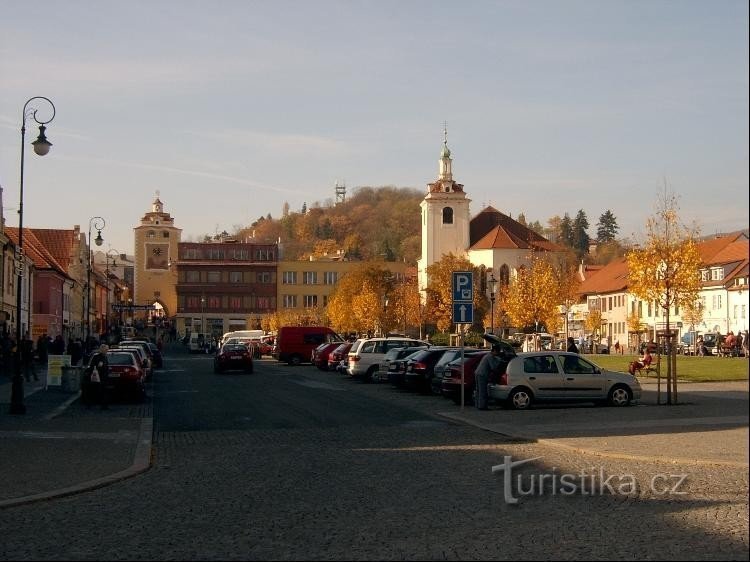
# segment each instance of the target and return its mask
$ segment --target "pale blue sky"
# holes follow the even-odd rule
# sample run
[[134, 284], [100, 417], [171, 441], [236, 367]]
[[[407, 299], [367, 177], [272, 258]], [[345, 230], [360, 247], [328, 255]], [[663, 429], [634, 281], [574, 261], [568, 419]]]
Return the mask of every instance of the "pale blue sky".
[[[681, 219], [699, 224], [704, 234], [748, 228], [748, 3], [744, 1], [308, 1], [28, 1], [0, 0], [0, 175], [7, 223], [17, 227], [21, 111], [30, 96], [52, 98], [58, 112], [47, 131], [54, 148], [43, 160], [28, 151], [25, 166], [24, 225], [42, 228], [88, 227], [91, 216], [105, 217], [105, 246], [132, 253], [132, 229], [149, 209], [156, 190], [187, 239], [248, 224], [262, 215], [280, 216], [285, 200], [293, 208], [334, 199], [334, 182], [344, 181], [350, 193], [360, 185], [425, 188], [437, 175], [444, 120], [454, 160], [454, 178], [465, 185], [474, 215], [489, 203], [504, 212], [544, 223], [554, 214], [587, 212], [593, 237], [599, 216], [609, 208], [617, 218], [622, 237], [642, 232], [665, 182], [679, 197]], [[27, 142], [35, 139], [37, 128], [27, 121]]]

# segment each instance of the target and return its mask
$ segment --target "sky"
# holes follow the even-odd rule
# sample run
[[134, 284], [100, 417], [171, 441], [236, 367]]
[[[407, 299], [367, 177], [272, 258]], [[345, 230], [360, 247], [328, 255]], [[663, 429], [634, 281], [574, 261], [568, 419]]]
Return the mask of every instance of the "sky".
[[[335, 183], [344, 184], [349, 195], [362, 186], [425, 187], [436, 178], [445, 125], [455, 180], [464, 185], [474, 215], [488, 204], [507, 214], [544, 224], [553, 215], [586, 213], [593, 238], [600, 215], [610, 209], [620, 226], [619, 236], [638, 240], [664, 191], [676, 195], [680, 219], [708, 234], [748, 228], [748, 3], [744, 0], [691, 1], [533, 0], [515, 1], [329, 0], [103, 1], [0, 0], [0, 180], [6, 224], [18, 226], [21, 129], [25, 102], [40, 95], [53, 101], [56, 113], [46, 130], [53, 149], [42, 159], [27, 147], [24, 168], [23, 226], [88, 230], [94, 217], [104, 217], [104, 248], [133, 253], [133, 231], [158, 194], [186, 241], [248, 225], [262, 216], [280, 217], [285, 202], [294, 210], [335, 201]], [[50, 118], [52, 108], [41, 99], [31, 103], [41, 121]], [[26, 120], [26, 143], [33, 141], [39, 131], [31, 115]]]

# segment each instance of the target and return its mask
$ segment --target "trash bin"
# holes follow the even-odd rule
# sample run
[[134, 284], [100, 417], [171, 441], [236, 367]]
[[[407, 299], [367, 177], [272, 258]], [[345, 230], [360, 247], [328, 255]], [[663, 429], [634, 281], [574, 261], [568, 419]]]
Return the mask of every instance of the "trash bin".
[[63, 391], [72, 393], [77, 392], [81, 389], [81, 382], [82, 368], [75, 366], [62, 366], [61, 388]]

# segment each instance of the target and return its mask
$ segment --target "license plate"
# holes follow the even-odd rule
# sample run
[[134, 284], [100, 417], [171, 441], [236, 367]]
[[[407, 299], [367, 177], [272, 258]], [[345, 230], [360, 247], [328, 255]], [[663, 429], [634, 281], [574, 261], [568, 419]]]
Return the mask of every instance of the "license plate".
[[230, 357], [231, 360], [240, 360], [243, 358], [239, 357]]
[[110, 372], [108, 376], [110, 378], [118, 378], [120, 377], [120, 373], [114, 372]]

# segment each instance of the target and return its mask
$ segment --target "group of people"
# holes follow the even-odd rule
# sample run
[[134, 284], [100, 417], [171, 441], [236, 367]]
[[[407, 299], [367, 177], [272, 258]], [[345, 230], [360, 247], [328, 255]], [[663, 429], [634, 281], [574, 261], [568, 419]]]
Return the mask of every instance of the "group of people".
[[721, 353], [722, 355], [739, 356], [743, 350], [743, 343], [746, 347], [746, 342], [744, 342], [742, 334], [738, 332], [737, 336], [731, 330], [723, 341]]

